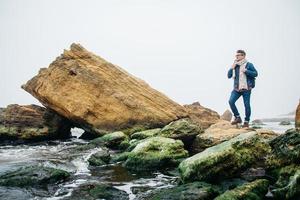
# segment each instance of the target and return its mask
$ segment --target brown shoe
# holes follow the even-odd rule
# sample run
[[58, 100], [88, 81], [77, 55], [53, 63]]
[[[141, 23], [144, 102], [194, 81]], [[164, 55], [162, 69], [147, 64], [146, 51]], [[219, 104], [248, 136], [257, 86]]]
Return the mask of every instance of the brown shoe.
[[242, 127], [243, 128], [249, 128], [249, 122], [245, 121]]
[[242, 121], [240, 117], [237, 117], [234, 119], [235, 120], [230, 123], [233, 125], [235, 125], [239, 123], [242, 123]]

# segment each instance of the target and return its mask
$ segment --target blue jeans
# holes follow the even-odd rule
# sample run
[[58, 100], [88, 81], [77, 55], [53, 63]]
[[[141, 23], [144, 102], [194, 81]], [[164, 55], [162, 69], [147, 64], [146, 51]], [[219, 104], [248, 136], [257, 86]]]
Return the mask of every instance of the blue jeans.
[[240, 117], [240, 115], [236, 106], [235, 103], [239, 98], [241, 96], [243, 96], [243, 98], [245, 109], [245, 121], [250, 121], [251, 109], [250, 102], [251, 90], [238, 91], [234, 90], [233, 90], [230, 97], [229, 102], [230, 107], [235, 117]]

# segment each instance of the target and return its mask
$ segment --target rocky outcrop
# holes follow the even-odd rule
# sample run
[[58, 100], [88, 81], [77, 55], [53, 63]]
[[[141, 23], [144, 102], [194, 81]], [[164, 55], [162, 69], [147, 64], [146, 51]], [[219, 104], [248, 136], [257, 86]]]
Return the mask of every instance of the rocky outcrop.
[[300, 100], [296, 110], [295, 121], [295, 125], [296, 129], [299, 129], [300, 131]]
[[0, 110], [0, 138], [1, 142], [25, 142], [45, 140], [52, 139], [58, 139], [67, 138], [71, 136], [70, 130], [72, 125], [67, 119], [58, 115], [54, 112], [48, 109], [35, 105], [22, 105], [12, 104]]
[[139, 130], [161, 127], [173, 121], [181, 118], [187, 116], [184, 107], [178, 104], [160, 92], [152, 88], [144, 81], [130, 74], [121, 68], [88, 51], [78, 44], [72, 44], [70, 50], [67, 50], [46, 68], [42, 68], [37, 75], [21, 87], [34, 96], [45, 106], [54, 110], [61, 115], [76, 123], [79, 126], [87, 131], [100, 135], [119, 130], [127, 131], [141, 129]]
[[239, 135], [239, 134], [249, 132], [249, 130], [245, 129], [237, 129], [235, 125], [231, 125], [230, 122], [224, 120], [220, 120], [215, 124], [212, 125], [201, 134], [198, 134], [192, 144], [191, 148], [191, 152], [193, 153], [197, 153], [202, 151], [209, 147], [219, 144], [223, 142], [231, 139]]
[[211, 125], [217, 122], [220, 118], [219, 114], [217, 112], [207, 108], [201, 106], [199, 102], [193, 102], [195, 103], [184, 105], [188, 113], [190, 118], [192, 121], [200, 126], [205, 129], [209, 127]]
[[228, 108], [221, 116], [220, 119], [228, 121], [231, 121], [232, 117], [232, 114], [230, 110], [229, 112]]

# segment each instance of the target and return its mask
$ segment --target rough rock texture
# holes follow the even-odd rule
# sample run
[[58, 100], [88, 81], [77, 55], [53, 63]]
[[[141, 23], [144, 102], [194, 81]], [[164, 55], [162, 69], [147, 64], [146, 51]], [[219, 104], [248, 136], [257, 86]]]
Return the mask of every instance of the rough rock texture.
[[249, 132], [249, 130], [245, 129], [237, 129], [235, 125], [231, 125], [230, 122], [224, 120], [220, 120], [215, 124], [212, 125], [201, 134], [198, 134], [192, 144], [191, 151], [193, 153], [197, 153], [202, 151], [209, 147], [216, 145], [235, 137], [240, 134], [243, 133]]
[[270, 146], [272, 147], [272, 151], [270, 155], [268, 155], [266, 164], [268, 169], [273, 169], [286, 166], [294, 163], [296, 164], [300, 164], [300, 131], [296, 131], [295, 129], [289, 129], [283, 134], [275, 138], [269, 142]]
[[165, 188], [157, 190], [149, 194], [150, 193], [145, 193], [139, 196], [137, 199], [142, 200], [208, 200], [213, 199], [221, 193], [220, 187], [203, 182], [192, 182], [194, 183], [189, 183], [181, 185], [176, 186], [171, 188]]
[[252, 182], [246, 183], [243, 185], [237, 187], [224, 193], [216, 198], [214, 199], [217, 200], [255, 200], [264, 199], [265, 196], [268, 191], [269, 181], [265, 179], [259, 179]]
[[10, 141], [37, 141], [47, 139], [54, 139], [67, 138], [71, 136], [70, 130], [72, 125], [67, 119], [58, 115], [54, 112], [48, 109], [35, 105], [23, 105], [11, 104], [5, 108], [0, 110], [0, 138], [1, 142]]
[[276, 199], [298, 199], [296, 198], [300, 196], [300, 165], [292, 165], [281, 168], [279, 171], [278, 178], [275, 184], [275, 188], [271, 191], [275, 198]]
[[227, 121], [231, 121], [232, 117], [232, 115], [231, 111], [227, 109], [221, 116], [220, 119]]
[[46, 68], [42, 68], [37, 76], [34, 77], [21, 87], [34, 96], [44, 105], [54, 110], [63, 116], [75, 122], [81, 127], [87, 131], [102, 135], [106, 133], [124, 129], [140, 127], [155, 128], [160, 127], [174, 120], [187, 116], [184, 107], [173, 101], [163, 94], [152, 88], [144, 81], [130, 74], [121, 68], [88, 51], [78, 44], [72, 44], [70, 50], [67, 50]]
[[206, 149], [206, 150], [186, 159], [181, 162], [178, 168], [180, 173], [181, 180], [183, 183], [187, 182], [191, 182], [197, 180], [201, 181], [216, 182], [222, 179], [232, 177], [237, 175], [243, 170], [263, 160], [264, 156], [271, 151], [270, 147], [266, 142], [262, 141], [255, 131], [252, 132], [244, 133], [236, 137], [222, 143]]
[[295, 127], [298, 129], [300, 129], [300, 100], [296, 110], [295, 121]]
[[199, 102], [193, 102], [195, 103], [184, 105], [192, 121], [196, 123], [205, 129], [209, 127], [211, 125], [217, 122], [220, 118], [219, 114], [217, 112], [207, 108], [201, 106]]
[[125, 191], [118, 189], [111, 184], [101, 183], [85, 183], [75, 188], [71, 195], [64, 198], [64, 200], [94, 200], [98, 199], [115, 200], [129, 200], [129, 196], [128, 195]]

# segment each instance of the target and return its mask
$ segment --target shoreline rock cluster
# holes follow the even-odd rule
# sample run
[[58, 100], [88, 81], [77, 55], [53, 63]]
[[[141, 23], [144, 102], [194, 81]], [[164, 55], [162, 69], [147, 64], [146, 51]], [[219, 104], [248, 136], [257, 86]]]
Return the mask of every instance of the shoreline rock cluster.
[[[176, 171], [179, 179], [175, 187], [156, 190], [150, 193], [139, 194], [136, 199], [219, 199], [266, 199], [293, 199], [300, 196], [300, 126], [300, 103], [297, 109], [295, 120], [295, 129], [290, 129], [281, 135], [269, 130], [248, 128], [238, 129], [230, 123], [231, 115], [227, 111], [221, 118], [217, 112], [204, 107], [197, 102], [190, 105], [181, 106], [163, 94], [152, 88], [148, 84], [127, 72], [121, 68], [88, 51], [78, 44], [72, 44], [71, 49], [67, 50], [46, 68], [41, 69], [38, 74], [21, 87], [38, 99], [45, 107], [30, 105], [23, 106], [14, 104], [0, 110], [0, 136], [3, 140], [22, 141], [32, 141], [71, 138], [70, 129], [74, 127], [79, 127], [85, 130], [84, 137], [93, 139], [85, 144], [80, 144], [71, 150], [74, 154], [94, 149], [98, 150], [87, 159], [90, 167], [97, 168], [105, 165], [118, 163], [133, 172], [152, 172], [157, 170]], [[72, 175], [65, 171], [41, 166], [36, 168], [32, 167], [19, 169], [0, 176], [0, 186], [19, 187], [38, 187], [36, 183], [44, 184], [52, 187], [54, 183], [58, 183], [66, 180]], [[107, 185], [88, 183], [77, 188], [69, 198], [76, 198], [81, 195], [91, 199], [121, 196], [123, 200], [128, 198], [125, 193]]]

